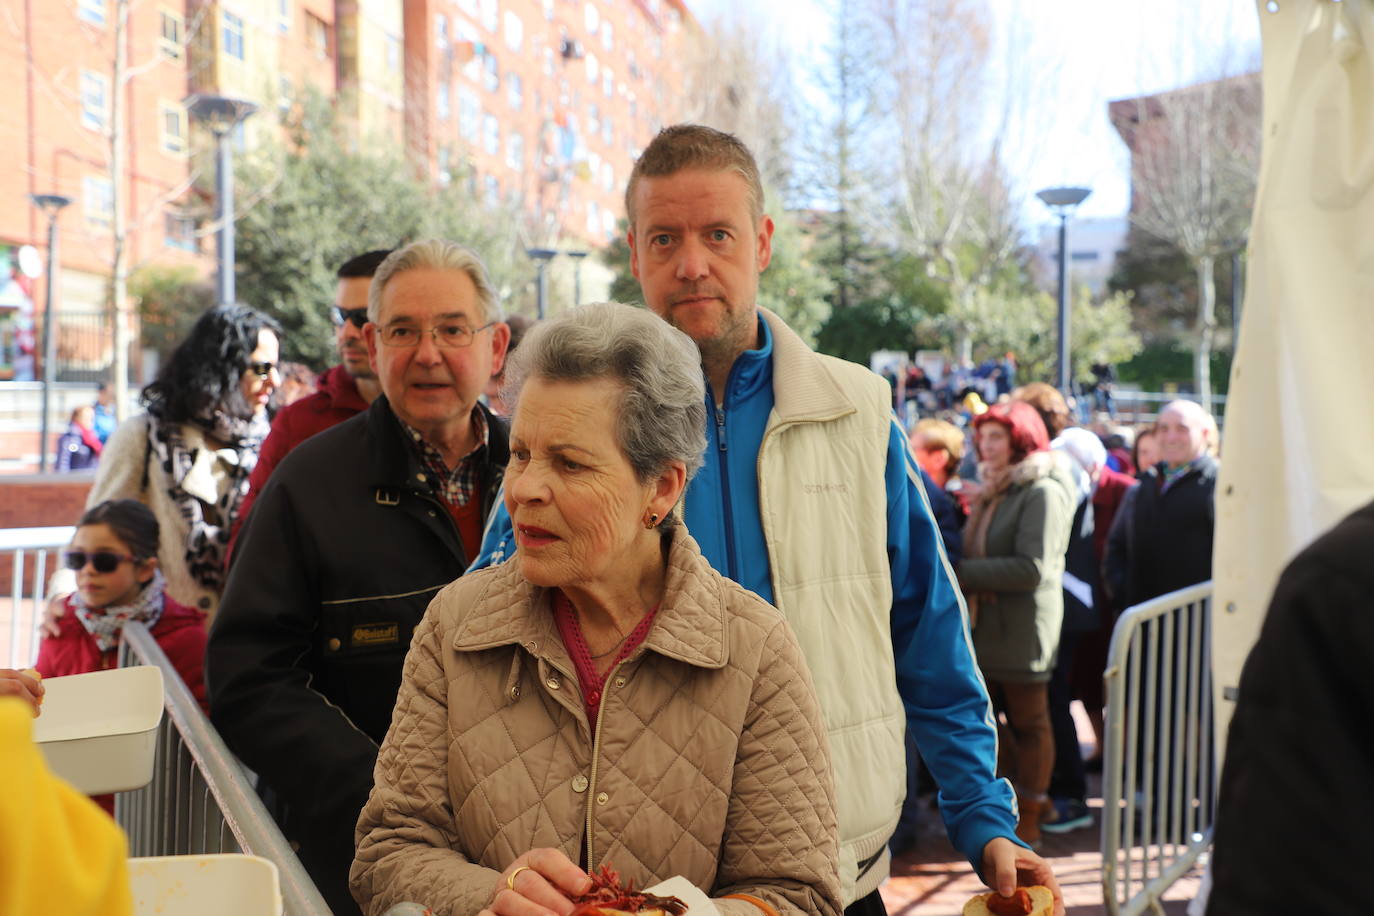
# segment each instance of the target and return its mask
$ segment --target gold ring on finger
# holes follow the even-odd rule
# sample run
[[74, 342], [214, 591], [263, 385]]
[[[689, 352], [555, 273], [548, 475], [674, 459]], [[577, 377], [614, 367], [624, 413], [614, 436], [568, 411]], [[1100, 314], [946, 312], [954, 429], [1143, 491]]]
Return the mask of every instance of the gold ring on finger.
[[507, 877], [506, 883], [509, 889], [513, 891], [515, 890], [515, 881], [517, 876], [524, 870], [532, 870], [532, 867], [528, 865], [521, 865], [512, 871]]

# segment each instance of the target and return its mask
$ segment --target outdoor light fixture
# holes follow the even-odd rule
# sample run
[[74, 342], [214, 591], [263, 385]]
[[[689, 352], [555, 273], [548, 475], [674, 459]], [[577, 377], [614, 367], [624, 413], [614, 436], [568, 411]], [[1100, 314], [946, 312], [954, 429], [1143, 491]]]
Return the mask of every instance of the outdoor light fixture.
[[580, 305], [582, 297], [581, 284], [581, 275], [582, 261], [591, 253], [582, 249], [563, 252], [569, 257], [574, 259], [574, 305]]
[[536, 261], [537, 269], [537, 316], [540, 321], [545, 318], [547, 290], [546, 269], [550, 261], [559, 253], [555, 250], [544, 248], [529, 248], [526, 252], [529, 257]]
[[50, 397], [55, 378], [56, 360], [55, 307], [55, 290], [59, 266], [58, 253], [58, 232], [57, 223], [60, 211], [72, 202], [71, 198], [57, 194], [29, 194], [30, 201], [42, 211], [48, 220], [48, 258], [43, 330], [43, 361], [40, 429], [40, 472], [46, 471], [49, 449]]
[[1035, 195], [1060, 217], [1058, 245], [1058, 345], [1057, 386], [1065, 396], [1071, 395], [1070, 328], [1067, 277], [1066, 225], [1069, 214], [1090, 195], [1092, 189], [1080, 187], [1060, 187], [1041, 190]]
[[219, 301], [224, 305], [235, 301], [234, 275], [234, 215], [232, 150], [228, 137], [235, 127], [258, 110], [258, 105], [250, 101], [211, 94], [195, 94], [184, 100], [190, 117], [202, 124], [215, 135], [217, 162], [217, 193], [219, 229], [217, 233], [217, 284]]

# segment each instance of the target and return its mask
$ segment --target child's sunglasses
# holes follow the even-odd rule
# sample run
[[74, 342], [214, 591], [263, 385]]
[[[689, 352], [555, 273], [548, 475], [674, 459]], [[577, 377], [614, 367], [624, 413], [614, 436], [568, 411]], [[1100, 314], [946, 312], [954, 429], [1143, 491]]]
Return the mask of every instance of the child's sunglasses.
[[63, 553], [64, 566], [68, 569], [78, 571], [84, 568], [89, 560], [97, 573], [109, 573], [114, 572], [122, 562], [136, 562], [134, 557], [109, 551], [97, 551], [89, 553], [82, 550], [68, 550]]

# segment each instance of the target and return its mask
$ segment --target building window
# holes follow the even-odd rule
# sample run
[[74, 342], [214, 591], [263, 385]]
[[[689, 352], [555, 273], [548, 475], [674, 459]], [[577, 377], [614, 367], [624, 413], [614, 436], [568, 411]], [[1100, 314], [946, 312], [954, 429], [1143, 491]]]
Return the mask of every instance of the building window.
[[506, 162], [508, 167], [517, 171], [522, 171], [524, 167], [524, 145], [523, 136], [517, 132], [512, 132], [508, 137]]
[[183, 53], [184, 35], [184, 20], [180, 15], [166, 10], [160, 10], [160, 30], [159, 47], [162, 54], [168, 58], [176, 60], [180, 59]]
[[543, 75], [550, 78], [554, 75], [555, 59], [555, 52], [552, 47], [546, 46], [543, 50]]
[[596, 237], [601, 233], [602, 227], [599, 209], [595, 201], [588, 201], [586, 213], [586, 227], [589, 236]]
[[245, 39], [244, 24], [242, 18], [226, 11], [223, 15], [222, 42], [224, 53], [241, 61], [245, 59]]
[[506, 44], [509, 49], [517, 52], [521, 50], [523, 39], [523, 22], [517, 14], [511, 11], [507, 11], [504, 16], [504, 35]]
[[282, 74], [279, 79], [278, 109], [280, 113], [284, 115], [288, 113], [292, 105], [293, 88], [290, 78]]
[[291, 15], [290, 0], [277, 0], [277, 12], [278, 28], [280, 32], [285, 33], [290, 31]]
[[464, 91], [459, 94], [459, 131], [461, 136], [468, 141], [476, 141], [478, 134], [478, 126], [481, 120], [479, 104], [468, 92]]
[[519, 75], [513, 72], [507, 73], [507, 85], [508, 101], [511, 108], [517, 111], [521, 109], [523, 102], [523, 92], [522, 81]]
[[587, 53], [585, 59], [585, 64], [586, 74], [588, 81], [595, 85], [599, 77], [599, 68], [598, 61], [595, 55], [591, 53]]
[[112, 220], [114, 208], [112, 183], [108, 178], [87, 175], [83, 177], [83, 213], [89, 222], [107, 224]]
[[590, 0], [585, 4], [584, 15], [584, 22], [587, 33], [592, 36], [596, 35], [598, 31], [600, 23], [598, 9], [595, 3]]
[[106, 22], [106, 5], [105, 0], [79, 0], [77, 7], [77, 13], [80, 20], [98, 26], [104, 26]]
[[195, 252], [199, 250], [195, 221], [191, 218], [175, 212], [167, 211], [164, 215], [164, 246], [191, 252]]
[[542, 0], [542, 4], [544, 17], [548, 21], [552, 21], [554, 17], [554, 0]]
[[166, 152], [178, 155], [185, 154], [187, 147], [187, 119], [186, 110], [183, 105], [159, 101], [160, 135], [161, 148]]
[[435, 37], [436, 47], [443, 52], [449, 48], [448, 19], [446, 15], [441, 13], [436, 14], [435, 25]]
[[483, 118], [483, 143], [485, 151], [489, 154], [495, 156], [500, 154], [500, 130], [498, 121], [492, 114], [486, 114]]
[[613, 72], [609, 69], [603, 69], [602, 74], [602, 81], [603, 93], [606, 98], [613, 98], [614, 94], [614, 77]]
[[483, 178], [484, 191], [486, 202], [490, 207], [495, 207], [500, 205], [500, 186], [498, 181], [495, 176], [488, 175]]
[[482, 26], [489, 32], [496, 33], [499, 27], [498, 8], [498, 0], [481, 0], [480, 6], [481, 8], [480, 17]]
[[393, 35], [386, 35], [386, 56], [387, 66], [390, 71], [396, 73], [401, 72], [401, 43], [399, 38]]
[[305, 15], [306, 19], [307, 40], [311, 51], [318, 60], [327, 60], [330, 54], [329, 39], [329, 24], [322, 19], [307, 11]]
[[447, 122], [450, 117], [451, 108], [450, 101], [450, 85], [446, 82], [439, 82], [436, 98], [436, 115], [439, 121], [443, 122]]
[[499, 63], [494, 55], [489, 54], [484, 57], [484, 85], [488, 92], [497, 92], [500, 88]]
[[109, 110], [108, 79], [102, 74], [93, 71], [83, 70], [80, 78], [81, 122], [84, 127], [98, 131], [103, 131], [107, 125]]
[[601, 30], [603, 50], [609, 53], [614, 49], [614, 29], [611, 21], [606, 21], [603, 25]]
[[588, 106], [588, 121], [587, 126], [588, 134], [594, 137], [600, 132], [600, 111], [598, 106], [594, 102]]

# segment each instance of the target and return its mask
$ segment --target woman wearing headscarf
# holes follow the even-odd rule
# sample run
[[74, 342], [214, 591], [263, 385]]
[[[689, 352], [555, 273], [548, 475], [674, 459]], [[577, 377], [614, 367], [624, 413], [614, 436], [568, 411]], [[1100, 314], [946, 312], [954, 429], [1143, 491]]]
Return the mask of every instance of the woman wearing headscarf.
[[501, 565], [465, 575], [437, 595], [413, 636], [394, 717], [375, 768], [375, 787], [358, 823], [352, 890], [365, 913], [380, 914], [401, 901], [418, 901], [439, 914], [567, 912], [592, 883], [587, 874], [609, 864], [638, 889], [678, 875], [709, 896], [726, 916], [810, 913], [839, 916], [837, 830], [827, 746], [809, 674], [792, 632], [777, 609], [713, 571], [674, 513], [687, 482], [703, 460], [705, 401], [699, 353], [690, 339], [644, 309], [603, 304], [583, 306], [531, 329], [507, 370], [506, 399], [515, 405], [504, 494], [516, 538], [516, 556]]
[[1044, 423], [1031, 405], [1015, 400], [995, 405], [973, 420], [982, 486], [972, 506], [964, 534], [964, 556], [957, 573], [968, 601], [978, 662], [996, 703], [1005, 713], [1012, 740], [1005, 743], [1014, 753], [1015, 777], [1020, 813], [1017, 835], [1032, 846], [1039, 842], [1039, 819], [1050, 806], [1047, 792], [1054, 758], [1047, 694], [1063, 617], [1062, 570], [1075, 506], [1073, 482], [1051, 452]]

